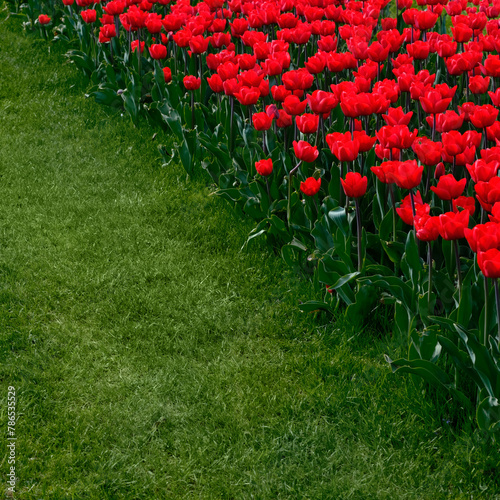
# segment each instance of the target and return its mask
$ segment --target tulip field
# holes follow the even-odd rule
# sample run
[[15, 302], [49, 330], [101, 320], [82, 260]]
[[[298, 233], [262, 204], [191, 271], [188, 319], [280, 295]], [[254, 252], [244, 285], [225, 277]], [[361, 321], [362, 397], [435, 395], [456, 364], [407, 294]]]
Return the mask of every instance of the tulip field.
[[390, 314], [393, 335], [407, 345], [407, 355], [398, 359], [385, 358], [392, 371], [446, 391], [464, 410], [474, 415], [477, 428], [495, 442], [500, 431], [500, 184], [500, 20], [500, 3], [496, 0], [396, 0], [248, 0], [155, 0], [30, 0], [9, 2], [11, 12], [23, 17], [25, 30], [38, 32], [51, 43], [67, 44], [67, 58], [82, 71], [88, 82], [87, 94], [98, 102], [119, 109], [135, 123], [141, 118], [171, 134], [175, 147], [159, 146], [165, 164], [179, 160], [188, 175], [203, 171], [209, 175], [214, 194], [225, 199], [239, 216], [254, 221], [244, 247], [261, 240], [275, 250], [294, 271], [310, 275], [318, 296], [302, 298], [299, 307], [305, 313], [342, 316], [360, 331], [376, 314]]

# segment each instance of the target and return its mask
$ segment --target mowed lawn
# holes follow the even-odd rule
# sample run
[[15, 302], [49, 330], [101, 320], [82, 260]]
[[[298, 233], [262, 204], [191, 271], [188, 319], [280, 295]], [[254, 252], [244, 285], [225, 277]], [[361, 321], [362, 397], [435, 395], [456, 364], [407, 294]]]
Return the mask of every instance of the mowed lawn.
[[[0, 361], [2, 434], [6, 434], [8, 386], [16, 389], [16, 499], [430, 499], [500, 498], [499, 448], [474, 430], [468, 417], [442, 394], [423, 389], [407, 378], [392, 375], [382, 355], [403, 353], [404, 345], [392, 338], [390, 318], [379, 318], [359, 332], [343, 321], [299, 312], [298, 303], [316, 297], [309, 277], [296, 275], [262, 242], [252, 242], [246, 251], [239, 251], [253, 225], [233, 214], [223, 201], [210, 195], [211, 186], [202, 173], [189, 181], [180, 166], [162, 167], [156, 147], [170, 139], [143, 121], [135, 128], [128, 119], [85, 98], [86, 81], [64, 58], [65, 47], [22, 34], [21, 21], [6, 18], [5, 11], [0, 17]], [[3, 440], [1, 476], [4, 491], [7, 487], [7, 441]]]

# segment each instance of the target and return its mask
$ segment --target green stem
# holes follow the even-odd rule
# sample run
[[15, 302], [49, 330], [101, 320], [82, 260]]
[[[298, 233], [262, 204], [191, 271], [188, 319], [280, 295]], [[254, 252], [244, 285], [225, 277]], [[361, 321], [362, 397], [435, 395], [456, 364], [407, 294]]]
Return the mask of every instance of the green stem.
[[358, 272], [361, 272], [362, 266], [362, 234], [361, 217], [361, 213], [360, 206], [358, 198], [355, 198], [356, 215], [357, 229], [357, 238], [358, 260]]
[[458, 284], [459, 298], [459, 304], [461, 300], [462, 284], [462, 280], [460, 266], [459, 249], [458, 244], [458, 240], [454, 239], [453, 242], [455, 257], [457, 269]]
[[498, 279], [496, 278], [493, 280], [494, 284], [495, 292], [495, 296], [497, 312], [497, 341], [500, 346], [500, 296], [499, 292]]
[[487, 344], [488, 332], [488, 316], [489, 312], [488, 299], [489, 294], [488, 291], [488, 278], [484, 277], [484, 295], [485, 299], [484, 320], [483, 345], [484, 343], [485, 347]]

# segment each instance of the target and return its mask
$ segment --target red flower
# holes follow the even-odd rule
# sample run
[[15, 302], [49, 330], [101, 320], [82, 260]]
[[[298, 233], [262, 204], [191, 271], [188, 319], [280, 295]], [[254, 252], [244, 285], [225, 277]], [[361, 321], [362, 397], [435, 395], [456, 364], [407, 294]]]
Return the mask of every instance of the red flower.
[[397, 108], [389, 108], [386, 115], [382, 115], [382, 119], [383, 118], [387, 125], [393, 126], [398, 125], [408, 125], [412, 117], [413, 113], [412, 111], [405, 114], [402, 107], [400, 106]]
[[500, 225], [494, 222], [490, 222], [483, 224], [479, 224], [471, 229], [467, 228], [464, 230], [464, 234], [471, 248], [474, 253], [484, 252], [490, 249], [499, 247], [500, 243]]
[[341, 178], [340, 180], [342, 184], [345, 193], [347, 197], [353, 198], [357, 198], [361, 197], [366, 193], [367, 187], [367, 176], [362, 177], [360, 173], [356, 172], [348, 172], [346, 175], [345, 180]]
[[88, 10], [84, 10], [80, 13], [85, 23], [93, 23], [96, 21], [97, 15], [96, 10], [92, 9], [86, 9]]
[[201, 86], [201, 79], [196, 77], [192, 75], [188, 75], [183, 78], [183, 82], [186, 89], [190, 91], [193, 91], [197, 89]]
[[487, 92], [490, 82], [490, 77], [483, 77], [479, 75], [478, 76], [474, 76], [470, 78], [469, 82], [469, 86], [471, 93], [476, 94], [483, 94]]
[[248, 106], [256, 104], [260, 97], [260, 91], [254, 87], [250, 87], [242, 86], [240, 90], [234, 93], [234, 95], [241, 104]]
[[223, 81], [234, 78], [236, 78], [239, 70], [239, 66], [230, 61], [226, 61], [217, 67], [217, 73]]
[[463, 210], [467, 210], [472, 217], [475, 211], [476, 206], [476, 202], [474, 197], [460, 196], [455, 199], [453, 199], [452, 203], [454, 212], [458, 212], [460, 207]]
[[[139, 41], [137, 40], [135, 40], [131, 42], [131, 48], [132, 52], [135, 52], [139, 46]], [[145, 47], [145, 43], [146, 42], [142, 41], [140, 43], [140, 53], [142, 54], [144, 51]]]
[[308, 69], [301, 68], [303, 69], [289, 71], [282, 74], [282, 81], [285, 87], [289, 90], [305, 90], [309, 89], [312, 85], [314, 81], [313, 75], [309, 73]]
[[40, 14], [38, 18], [38, 21], [40, 25], [46, 25], [50, 23], [51, 22], [51, 18], [48, 16], [44, 14]]
[[430, 89], [425, 92], [423, 96], [419, 99], [423, 109], [425, 113], [432, 114], [443, 113], [448, 107], [452, 100], [452, 98], [443, 98], [440, 92], [434, 89]]
[[359, 153], [359, 143], [356, 139], [352, 139], [350, 132], [342, 133], [338, 132], [326, 135], [326, 141], [332, 152], [340, 162], [351, 162], [355, 160]]
[[432, 186], [430, 188], [440, 199], [449, 201], [462, 195], [465, 188], [466, 182], [467, 182], [465, 178], [458, 181], [454, 178], [453, 174], [448, 174], [440, 177], [438, 183], [436, 187]]
[[455, 41], [460, 43], [464, 43], [469, 41], [472, 37], [473, 31], [470, 27], [463, 23], [459, 23], [452, 27], [451, 30]]
[[272, 123], [272, 116], [268, 116], [268, 114], [264, 112], [260, 112], [258, 113], [254, 113], [252, 116], [252, 120], [254, 127], [257, 131], [265, 131], [269, 129], [271, 127]]
[[484, 252], [478, 252], [478, 264], [484, 276], [488, 278], [496, 279], [500, 277], [500, 250], [494, 248]]
[[276, 123], [277, 127], [281, 128], [285, 128], [293, 125], [293, 121], [291, 116], [284, 110], [280, 108], [279, 113], [279, 117], [276, 121]]
[[411, 147], [417, 135], [418, 131], [416, 128], [412, 133], [406, 125], [399, 125], [391, 126], [387, 125], [380, 128], [376, 133], [377, 138], [384, 149], [396, 148], [399, 149], [406, 149]]
[[396, 169], [400, 162], [398, 161], [388, 161], [383, 163], [379, 166], [371, 167], [371, 170], [377, 177], [381, 182], [386, 184], [395, 183], [392, 176], [392, 172]]
[[398, 187], [405, 189], [412, 189], [420, 184], [424, 166], [418, 166], [416, 159], [402, 162], [398, 162], [393, 171], [388, 173], [387, 177], [390, 182], [395, 182]]
[[299, 97], [293, 95], [289, 95], [291, 96], [287, 96], [283, 102], [283, 107], [286, 112], [291, 115], [299, 115], [303, 114], [307, 105], [307, 100], [300, 101]]
[[149, 47], [149, 51], [152, 58], [153, 59], [158, 60], [163, 59], [167, 57], [167, 47], [161, 44], [154, 44]]
[[172, 73], [170, 68], [168, 67], [164, 67], [163, 70], [164, 77], [165, 81], [165, 83], [169, 83], [172, 79]]
[[412, 44], [408, 44], [406, 47], [409, 55], [413, 57], [416, 60], [422, 60], [426, 59], [429, 55], [430, 50], [430, 46], [428, 42], [420, 41], [418, 40]]
[[255, 166], [257, 173], [261, 175], [262, 176], [270, 176], [273, 170], [273, 164], [272, 159], [263, 159], [257, 162], [256, 161]]
[[483, 208], [488, 212], [492, 210], [492, 205], [495, 203], [500, 201], [500, 177], [494, 177], [491, 178], [488, 182], [477, 182], [474, 187], [478, 200]]
[[300, 183], [300, 190], [307, 196], [313, 196], [319, 192], [321, 184], [321, 179], [316, 179], [313, 177], [309, 177], [305, 181]]
[[319, 155], [319, 151], [318, 151], [316, 146], [312, 146], [306, 141], [293, 141], [293, 146], [294, 152], [297, 158], [308, 163], [314, 162]]
[[456, 130], [453, 130], [442, 134], [442, 143], [444, 151], [447, 155], [452, 157], [457, 155], [463, 152], [467, 146], [466, 137]]
[[425, 137], [419, 137], [412, 143], [412, 148], [421, 163], [427, 166], [434, 166], [438, 164], [441, 160], [442, 152], [442, 142], [435, 142]]
[[206, 38], [205, 38], [201, 35], [197, 35], [199, 36], [194, 36], [190, 38], [189, 42], [189, 46], [193, 54], [201, 54], [207, 51], [209, 42], [210, 42], [210, 37]]
[[475, 183], [482, 182], [487, 182], [491, 179], [496, 176], [500, 165], [499, 161], [492, 161], [488, 162], [484, 159], [480, 159], [475, 161], [472, 165], [468, 164], [466, 166], [470, 174], [472, 179]]
[[102, 26], [101, 25], [99, 34], [101, 37], [101, 35], [108, 40], [109, 42], [111, 38], [116, 36], [116, 28], [114, 24], [106, 24]]
[[218, 74], [215, 74], [211, 76], [213, 77], [208, 77], [207, 80], [209, 86], [214, 93], [219, 93], [223, 92], [224, 88], [223, 86], [223, 82], [221, 78]]
[[438, 14], [434, 12], [429, 10], [419, 11], [415, 16], [415, 27], [420, 30], [427, 30], [433, 27], [436, 23], [438, 18]]
[[358, 141], [359, 145], [359, 152], [361, 153], [366, 152], [372, 149], [374, 144], [378, 140], [374, 137], [368, 136], [364, 130], [359, 131], [355, 130], [353, 136], [353, 140]]
[[298, 128], [300, 132], [304, 134], [308, 134], [316, 132], [318, 128], [319, 120], [319, 116], [314, 114], [305, 114], [301, 116], [296, 116], [295, 120]]
[[[410, 226], [414, 224], [413, 210], [411, 200], [411, 196], [407, 195], [402, 201], [401, 205], [395, 209], [397, 213], [406, 224], [410, 225]], [[423, 202], [419, 191], [417, 191], [414, 197], [415, 209], [416, 217], [421, 217], [430, 213], [430, 205]]]
[[311, 94], [307, 95], [307, 100], [310, 108], [313, 113], [318, 114], [329, 114], [333, 108], [335, 108], [338, 104], [338, 100], [333, 93], [327, 92], [320, 90], [316, 90]]
[[108, 14], [114, 16], [119, 15], [123, 13], [126, 7], [126, 2], [122, 0], [112, 0], [104, 6], [103, 5], [103, 10]]
[[469, 222], [469, 212], [465, 209], [464, 211], [455, 213], [453, 212], [449, 212], [439, 215], [438, 219], [439, 231], [442, 237], [446, 240], [456, 240], [464, 237], [464, 231], [467, 227]]
[[154, 34], [160, 33], [161, 30], [163, 26], [162, 22], [162, 18], [163, 17], [158, 14], [154, 13], [150, 13], [147, 18], [145, 22], [145, 25], [149, 33]]
[[470, 115], [470, 120], [475, 128], [485, 128], [490, 126], [494, 123], [497, 118], [499, 112], [500, 111], [491, 105], [488, 104], [480, 106], [475, 106], [474, 110]]
[[427, 241], [427, 242], [436, 240], [439, 236], [439, 232], [438, 217], [432, 217], [426, 214], [423, 215], [417, 215], [414, 220], [414, 224], [417, 238], [422, 241]]

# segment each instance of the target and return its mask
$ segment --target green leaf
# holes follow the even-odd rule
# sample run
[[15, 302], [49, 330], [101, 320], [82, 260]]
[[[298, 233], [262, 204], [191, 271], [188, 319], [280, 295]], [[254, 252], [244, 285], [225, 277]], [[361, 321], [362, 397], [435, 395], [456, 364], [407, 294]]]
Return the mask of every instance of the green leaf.
[[470, 401], [461, 391], [457, 390], [446, 372], [436, 365], [428, 361], [420, 359], [418, 360], [410, 360], [400, 359], [393, 361], [387, 356], [385, 356], [386, 361], [390, 364], [393, 373], [407, 373], [419, 376], [434, 386], [441, 387], [451, 392], [465, 407], [470, 408], [472, 405]]
[[477, 407], [476, 416], [479, 428], [485, 431], [493, 433], [500, 431], [500, 405], [498, 399], [495, 397], [488, 396], [481, 401]]
[[329, 312], [330, 314], [334, 314], [334, 310], [326, 303], [324, 302], [311, 300], [303, 303], [299, 305], [299, 309], [303, 312], [315, 312], [321, 310], [323, 310]]

